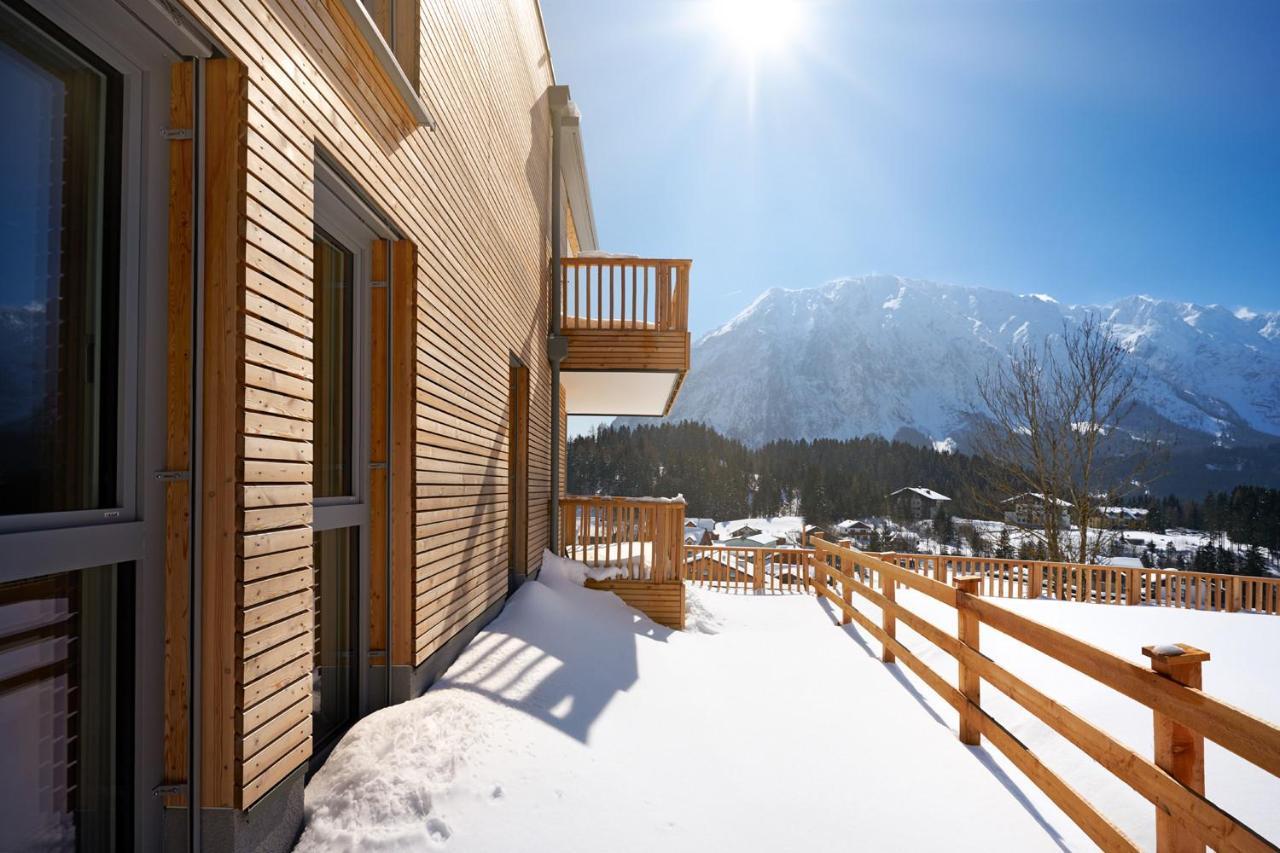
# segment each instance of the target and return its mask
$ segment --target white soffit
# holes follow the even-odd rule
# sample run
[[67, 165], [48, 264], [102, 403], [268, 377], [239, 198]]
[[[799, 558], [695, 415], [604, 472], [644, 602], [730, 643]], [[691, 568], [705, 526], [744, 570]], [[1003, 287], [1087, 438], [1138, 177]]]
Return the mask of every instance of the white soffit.
[[571, 114], [562, 117], [561, 154], [562, 175], [570, 209], [573, 216], [581, 251], [596, 251], [599, 247], [590, 192], [579, 116]]
[[566, 393], [566, 412], [571, 415], [625, 415], [658, 416], [663, 414], [679, 377], [677, 372], [634, 372], [566, 371], [561, 373], [561, 381]]

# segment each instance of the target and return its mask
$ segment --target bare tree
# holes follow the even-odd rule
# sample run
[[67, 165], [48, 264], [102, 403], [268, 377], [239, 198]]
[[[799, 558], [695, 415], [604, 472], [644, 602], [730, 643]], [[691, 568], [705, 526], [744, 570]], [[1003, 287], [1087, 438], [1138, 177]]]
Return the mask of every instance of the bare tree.
[[[997, 509], [1011, 496], [1030, 495], [1027, 499], [1039, 505], [1034, 533], [1042, 539], [1049, 559], [1057, 562], [1069, 556], [1085, 563], [1101, 554], [1109, 531], [1098, 523], [1102, 507], [1116, 502], [1154, 460], [1155, 453], [1132, 454], [1127, 465], [1104, 445], [1134, 411], [1139, 378], [1136, 365], [1109, 327], [1096, 314], [1087, 315], [1076, 325], [1066, 322], [1061, 336], [1050, 336], [1038, 344], [1024, 342], [1012, 348], [1008, 359], [995, 364], [977, 384], [982, 411], [974, 443], [977, 453], [988, 460], [996, 473], [995, 487], [1004, 494], [991, 496]], [[1063, 528], [1060, 508], [1064, 508], [1080, 534], [1074, 543]]]

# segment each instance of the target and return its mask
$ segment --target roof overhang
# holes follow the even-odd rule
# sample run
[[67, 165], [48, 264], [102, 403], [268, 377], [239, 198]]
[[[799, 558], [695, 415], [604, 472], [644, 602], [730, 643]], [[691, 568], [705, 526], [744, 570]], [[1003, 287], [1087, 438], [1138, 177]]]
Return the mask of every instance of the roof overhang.
[[557, 85], [550, 88], [550, 103], [553, 120], [559, 122], [561, 130], [561, 174], [569, 208], [572, 214], [581, 251], [598, 251], [599, 244], [591, 197], [581, 129], [581, 117], [576, 105], [571, 99], [568, 86]]
[[561, 382], [565, 390], [567, 415], [663, 416], [667, 413], [682, 376], [677, 372], [653, 371], [622, 372], [618, 371], [567, 371], [561, 373]]

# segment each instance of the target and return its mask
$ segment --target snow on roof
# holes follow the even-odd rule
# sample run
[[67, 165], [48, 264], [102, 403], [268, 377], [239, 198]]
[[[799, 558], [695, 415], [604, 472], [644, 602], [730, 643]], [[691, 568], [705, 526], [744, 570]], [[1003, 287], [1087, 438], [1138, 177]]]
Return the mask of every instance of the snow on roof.
[[1141, 559], [1134, 557], [1113, 556], [1098, 559], [1100, 565], [1124, 568], [1144, 568]]
[[1116, 517], [1139, 518], [1146, 517], [1149, 513], [1148, 509], [1141, 508], [1114, 506], [1099, 506], [1097, 511], [1109, 517]]
[[[1042, 493], [1025, 492], [1006, 499], [1002, 503], [1008, 503], [1018, 501], [1025, 498], [1029, 498], [1042, 503], [1048, 500]], [[1065, 507], [1069, 507], [1073, 505], [1063, 499], [1055, 499], [1058, 506]]]
[[912, 492], [932, 501], [950, 501], [950, 498], [930, 489], [922, 487], [905, 487], [891, 493], [890, 497], [895, 496], [904, 492]]
[[767, 533], [758, 534], [746, 537], [749, 540], [758, 544], [763, 547], [769, 547], [774, 545], [778, 542], [779, 537], [773, 534]]
[[710, 530], [715, 527], [715, 521], [711, 518], [702, 518], [686, 517], [685, 524], [685, 528], [692, 527], [701, 528]]

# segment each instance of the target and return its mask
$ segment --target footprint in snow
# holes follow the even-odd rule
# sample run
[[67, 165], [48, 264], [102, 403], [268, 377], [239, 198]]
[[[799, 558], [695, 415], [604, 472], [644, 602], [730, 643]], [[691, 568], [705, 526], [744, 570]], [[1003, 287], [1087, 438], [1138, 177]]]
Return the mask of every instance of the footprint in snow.
[[451, 830], [448, 824], [444, 821], [438, 818], [429, 818], [426, 824], [426, 829], [433, 842], [440, 843], [447, 842], [451, 836]]

